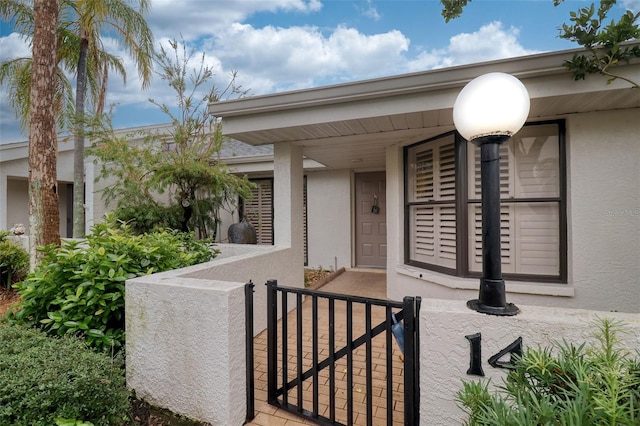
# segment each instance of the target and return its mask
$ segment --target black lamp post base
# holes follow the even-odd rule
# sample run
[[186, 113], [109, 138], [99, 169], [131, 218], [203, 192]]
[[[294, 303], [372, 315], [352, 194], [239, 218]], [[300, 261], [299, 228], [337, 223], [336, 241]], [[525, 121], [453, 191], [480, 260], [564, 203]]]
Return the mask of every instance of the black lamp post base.
[[519, 308], [515, 305], [511, 303], [506, 303], [505, 306], [494, 306], [488, 305], [482, 302], [478, 299], [473, 300], [469, 300], [467, 303], [467, 307], [480, 313], [499, 316], [512, 316], [516, 315], [520, 312]]

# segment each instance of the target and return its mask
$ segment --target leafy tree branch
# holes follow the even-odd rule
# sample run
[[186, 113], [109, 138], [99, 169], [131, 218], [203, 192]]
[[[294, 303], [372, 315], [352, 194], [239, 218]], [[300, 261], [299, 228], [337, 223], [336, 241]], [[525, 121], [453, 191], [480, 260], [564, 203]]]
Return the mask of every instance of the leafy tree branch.
[[175, 106], [149, 99], [169, 117], [171, 123], [165, 128], [136, 135], [116, 135], [108, 120], [98, 120], [92, 127], [91, 137], [95, 144], [90, 151], [103, 165], [100, 177], [113, 183], [102, 192], [106, 202], [117, 201], [117, 207], [125, 220], [136, 219], [139, 230], [160, 224], [185, 231], [197, 231], [199, 237], [215, 237], [220, 209], [234, 208], [238, 197], [249, 198], [252, 185], [247, 178], [235, 176], [218, 156], [224, 140], [220, 121], [208, 112], [207, 104], [229, 96], [242, 96], [247, 93], [235, 84], [235, 72], [228, 84], [221, 92], [214, 86], [206, 87], [213, 75], [213, 69], [205, 64], [204, 54], [196, 67], [192, 67], [193, 53], [188, 51], [184, 44], [172, 39], [168, 49], [162, 47], [156, 57], [159, 77], [169, 85], [175, 94]]
[[[569, 23], [563, 23], [559, 28], [559, 37], [574, 42], [585, 49], [587, 53], [576, 53], [572, 59], [564, 62], [565, 68], [571, 72], [575, 81], [585, 79], [588, 74], [600, 74], [608, 77], [608, 84], [617, 79], [625, 81], [635, 88], [640, 88], [639, 82], [614, 71], [615, 66], [621, 63], [628, 63], [634, 58], [640, 58], [640, 46], [627, 43], [640, 39], [640, 27], [638, 23], [640, 12], [634, 13], [628, 9], [617, 21], [613, 19], [609, 20], [609, 15], [612, 9], [616, 4], [616, 0], [601, 0], [597, 10], [593, 3], [589, 6], [570, 12]], [[441, 14], [447, 22], [462, 15], [464, 7], [472, 0], [440, 0], [443, 7]], [[565, 0], [553, 0], [554, 7], [560, 4]]]

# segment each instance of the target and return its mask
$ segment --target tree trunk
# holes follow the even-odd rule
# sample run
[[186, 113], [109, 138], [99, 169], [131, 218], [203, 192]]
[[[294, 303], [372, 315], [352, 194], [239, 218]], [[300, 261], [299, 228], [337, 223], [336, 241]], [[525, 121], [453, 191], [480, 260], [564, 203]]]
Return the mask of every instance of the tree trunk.
[[76, 91], [75, 110], [77, 122], [75, 127], [74, 144], [74, 181], [73, 204], [73, 238], [83, 238], [85, 235], [85, 215], [84, 200], [85, 184], [84, 161], [84, 146], [85, 142], [84, 131], [85, 101], [86, 94], [87, 72], [88, 40], [86, 37], [85, 31], [81, 29], [80, 32], [81, 40], [78, 64], [77, 68]]
[[59, 6], [58, 0], [34, 0], [34, 34], [32, 44], [32, 70], [30, 94], [29, 155], [29, 200], [30, 222], [30, 253], [32, 270], [39, 262], [41, 255], [35, 248], [49, 244], [60, 244], [58, 192], [57, 187], [57, 159], [58, 151], [54, 105], [56, 85], [56, 34]]

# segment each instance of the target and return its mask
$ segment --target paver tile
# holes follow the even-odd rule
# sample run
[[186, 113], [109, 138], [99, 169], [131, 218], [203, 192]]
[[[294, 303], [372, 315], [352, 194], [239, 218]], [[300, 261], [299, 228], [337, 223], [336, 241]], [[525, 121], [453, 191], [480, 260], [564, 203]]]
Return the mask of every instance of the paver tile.
[[[266, 335], [266, 330], [254, 338], [255, 362], [255, 418], [248, 426], [293, 426], [313, 424], [313, 422], [266, 403], [267, 376]], [[386, 299], [386, 273], [347, 271], [319, 289], [321, 291], [382, 299]], [[386, 398], [386, 337], [381, 335], [372, 339], [372, 408], [374, 425], [386, 425], [386, 407], [389, 402]], [[346, 357], [336, 362], [335, 374], [336, 386], [333, 391], [328, 389], [329, 369], [322, 370], [318, 376], [319, 390], [318, 413], [326, 417], [330, 417], [329, 394], [333, 394], [335, 398], [336, 421], [347, 423], [347, 366]], [[364, 345], [353, 352], [353, 376], [354, 425], [366, 424], [366, 388], [365, 349]], [[392, 340], [393, 390], [394, 424], [402, 424], [403, 410], [402, 362], [397, 344]], [[305, 372], [313, 363], [311, 352], [313, 337], [311, 315], [312, 298], [307, 297], [303, 304], [302, 344], [303, 350], [302, 368]], [[328, 304], [327, 299], [318, 299], [318, 344], [320, 361], [329, 357]], [[290, 356], [287, 363], [288, 380], [296, 379], [297, 375], [297, 310], [288, 313], [288, 334], [287, 343]], [[336, 327], [334, 351], [344, 347], [346, 339], [346, 303], [338, 301], [334, 303]], [[353, 304], [354, 320], [352, 326], [352, 334], [354, 338], [364, 334], [367, 328], [364, 319], [365, 311], [364, 306]], [[309, 378], [303, 386], [303, 405], [306, 410], [312, 411], [312, 395], [313, 379]], [[371, 310], [373, 327], [386, 319], [386, 312], [384, 308], [374, 306]], [[294, 405], [297, 401], [297, 388], [288, 393], [288, 402]], [[282, 371], [281, 349], [278, 359], [279, 377]], [[295, 299], [291, 298], [288, 306], [295, 306]]]

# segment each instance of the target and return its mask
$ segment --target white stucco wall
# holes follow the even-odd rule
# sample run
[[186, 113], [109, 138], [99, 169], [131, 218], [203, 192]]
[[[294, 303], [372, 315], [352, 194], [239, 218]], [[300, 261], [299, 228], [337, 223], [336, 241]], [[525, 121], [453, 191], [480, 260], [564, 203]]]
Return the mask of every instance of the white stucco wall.
[[25, 227], [28, 234], [29, 226], [29, 216], [28, 211], [29, 207], [28, 184], [28, 180], [25, 178], [10, 178], [5, 181], [7, 190], [7, 200], [11, 201], [6, 203], [6, 229], [10, 229], [14, 225], [21, 222]]
[[127, 385], [135, 391], [137, 396], [149, 402], [196, 420], [205, 421], [215, 425], [243, 425], [246, 414], [246, 384], [245, 371], [246, 353], [245, 349], [244, 284], [238, 283], [196, 279], [157, 274], [128, 281], [126, 293], [127, 370]]
[[[28, 171], [29, 173], [28, 160], [25, 156], [25, 158], [2, 162], [0, 169], [0, 211], [0, 229], [9, 230], [15, 223], [23, 223], [29, 231]], [[60, 232], [63, 237], [67, 236], [66, 205], [66, 182], [73, 182], [73, 153], [68, 151], [63, 151], [59, 154], [57, 167], [59, 187], [60, 225]], [[26, 152], [26, 148], [21, 148], [22, 151]]]
[[211, 279], [246, 283], [251, 281], [255, 284], [254, 301], [254, 335], [258, 334], [265, 329], [267, 316], [266, 307], [266, 282], [272, 279], [277, 280], [279, 285], [290, 287], [304, 287], [304, 278], [302, 264], [295, 261], [297, 254], [290, 248], [271, 246], [222, 244], [218, 246], [222, 254], [212, 262], [183, 269], [180, 275], [187, 278], [200, 279]]
[[[254, 336], [266, 329], [266, 280], [275, 279], [281, 285], [300, 288], [303, 284], [302, 265], [294, 260], [299, 256], [289, 247], [282, 247], [228, 244], [219, 246], [222, 254], [211, 262], [126, 281], [127, 383], [140, 397], [152, 403], [189, 417], [222, 426], [243, 425], [245, 416], [245, 314], [244, 283], [253, 280]], [[289, 303], [289, 310], [293, 309], [295, 303]]]
[[[490, 367], [488, 358], [498, 353], [520, 336], [523, 340], [523, 349], [540, 346], [547, 347], [554, 341], [566, 340], [578, 346], [584, 342], [594, 343], [593, 333], [597, 330], [595, 324], [598, 318], [609, 318], [622, 321], [626, 324], [625, 333], [619, 335], [621, 346], [633, 353], [640, 348], [640, 317], [635, 314], [630, 314], [524, 306], [520, 306], [521, 313], [513, 317], [501, 317], [481, 314], [467, 308], [464, 302], [458, 301], [430, 299], [423, 300], [420, 315], [420, 346], [421, 354], [420, 375], [421, 397], [420, 412], [421, 424], [429, 426], [446, 426], [462, 424], [465, 414], [455, 403], [456, 392], [462, 388], [462, 381], [471, 381], [491, 379], [493, 385], [500, 384], [506, 375], [506, 370]], [[464, 336], [481, 333], [482, 367], [485, 377], [467, 375], [470, 364], [470, 343]], [[509, 361], [508, 354], [502, 361]]]
[[[640, 312], [640, 138], [640, 110], [626, 110], [577, 114], [566, 117], [567, 147], [568, 284], [548, 284], [531, 282], [507, 281], [508, 301], [518, 304], [628, 312]], [[416, 295], [432, 298], [467, 300], [478, 296], [478, 280], [458, 278], [404, 265], [403, 188], [402, 146], [387, 148], [387, 199], [389, 207], [388, 218], [389, 247], [388, 254], [388, 297], [399, 301], [404, 295]]]
[[312, 268], [319, 267], [336, 270], [343, 267], [351, 267], [352, 240], [351, 175], [350, 170], [332, 170], [307, 173], [308, 256], [308, 266]]
[[207, 421], [215, 425], [234, 426], [243, 424], [246, 406], [245, 381], [245, 323], [244, 284], [252, 279], [254, 285], [254, 334], [266, 329], [266, 289], [263, 283], [274, 278], [280, 285], [300, 287], [304, 284], [302, 262], [302, 218], [299, 207], [302, 203], [302, 156], [300, 148], [288, 145], [275, 149], [276, 171], [275, 216], [276, 246], [236, 245], [220, 246], [220, 250], [229, 252], [208, 263], [126, 281], [127, 383], [140, 397], [152, 403], [195, 419]]
[[576, 287], [576, 305], [585, 308], [634, 312], [640, 312], [640, 109], [575, 115], [567, 121], [569, 183], [568, 187], [569, 231], [569, 283]]

